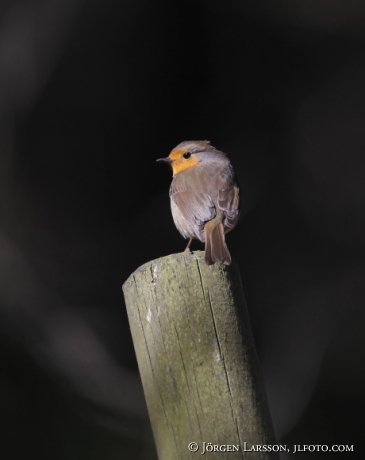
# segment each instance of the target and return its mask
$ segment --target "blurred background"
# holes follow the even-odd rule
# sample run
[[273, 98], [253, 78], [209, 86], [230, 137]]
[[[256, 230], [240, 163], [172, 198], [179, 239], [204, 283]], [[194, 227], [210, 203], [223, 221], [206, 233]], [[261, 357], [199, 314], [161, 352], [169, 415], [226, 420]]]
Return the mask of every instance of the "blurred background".
[[[186, 244], [173, 225], [168, 194], [172, 172], [156, 161], [183, 140], [207, 139], [230, 156], [242, 187], [242, 217], [239, 225], [227, 238], [231, 252], [239, 265], [278, 441], [289, 444], [354, 444], [350, 458], [362, 458], [361, 444], [364, 436], [365, 386], [364, 357], [365, 333], [365, 3], [354, 0], [259, 0], [252, 2], [203, 0], [189, 1], [3, 0], [0, 7], [0, 212], [0, 455], [2, 459], [73, 460], [156, 459], [120, 285], [138, 266], [154, 258], [182, 251]], [[323, 453], [297, 454], [293, 458], [321, 458]], [[192, 248], [203, 249], [197, 241]]]

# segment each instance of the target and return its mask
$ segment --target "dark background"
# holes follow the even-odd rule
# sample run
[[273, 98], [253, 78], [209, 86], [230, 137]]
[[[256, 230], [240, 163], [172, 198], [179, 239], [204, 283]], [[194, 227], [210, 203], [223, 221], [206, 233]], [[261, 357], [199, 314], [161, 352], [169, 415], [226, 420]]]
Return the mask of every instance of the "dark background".
[[[365, 394], [364, 352], [365, 244], [365, 3], [353, 0], [285, 0], [249, 2], [204, 0], [190, 1], [2, 0], [0, 8], [0, 368], [0, 455], [2, 459], [73, 460], [156, 459], [120, 286], [137, 267], [146, 261], [183, 250], [185, 243], [173, 225], [168, 196], [171, 172], [156, 161], [183, 140], [207, 139], [230, 156], [242, 186], [242, 220], [227, 239], [232, 254], [239, 264], [277, 437], [287, 444], [354, 444], [354, 453], [342, 454], [352, 458], [363, 458]], [[293, 458], [323, 458], [324, 453], [306, 453]]]

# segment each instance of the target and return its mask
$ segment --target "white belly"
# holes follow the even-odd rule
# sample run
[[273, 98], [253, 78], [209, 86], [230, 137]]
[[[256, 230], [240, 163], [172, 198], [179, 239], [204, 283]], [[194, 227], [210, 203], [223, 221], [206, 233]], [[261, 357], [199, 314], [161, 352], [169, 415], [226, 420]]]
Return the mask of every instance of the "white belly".
[[[183, 237], [187, 239], [192, 238], [197, 239], [205, 243], [205, 238], [201, 239], [195, 231], [194, 227], [190, 224], [188, 220], [184, 218], [182, 214], [174, 201], [172, 199], [170, 200], [171, 206], [171, 210], [174, 222], [176, 227]], [[203, 234], [202, 236], [204, 236], [204, 232]]]

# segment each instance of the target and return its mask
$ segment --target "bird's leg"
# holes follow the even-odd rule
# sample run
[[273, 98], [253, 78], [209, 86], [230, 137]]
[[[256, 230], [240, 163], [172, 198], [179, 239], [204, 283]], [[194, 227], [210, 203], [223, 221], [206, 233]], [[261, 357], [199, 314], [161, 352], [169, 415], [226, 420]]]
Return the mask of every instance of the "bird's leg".
[[185, 249], [185, 252], [190, 252], [190, 248], [189, 248], [191, 243], [193, 239], [194, 238], [190, 238], [188, 243]]

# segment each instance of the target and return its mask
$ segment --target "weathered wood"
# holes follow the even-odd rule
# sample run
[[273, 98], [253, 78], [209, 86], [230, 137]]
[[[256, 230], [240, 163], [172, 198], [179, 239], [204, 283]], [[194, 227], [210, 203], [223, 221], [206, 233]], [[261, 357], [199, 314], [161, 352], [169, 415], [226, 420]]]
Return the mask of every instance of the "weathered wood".
[[[148, 263], [140, 267], [128, 278], [123, 287], [131, 330], [158, 454], [160, 460], [188, 459], [196, 458], [209, 443], [219, 446], [220, 452], [205, 453], [220, 459], [278, 459], [278, 453], [249, 451], [253, 445], [273, 445], [275, 441], [264, 389], [262, 383], [238, 269], [235, 265], [228, 267], [218, 263], [208, 267], [203, 260], [204, 252], [174, 254]], [[188, 444], [195, 441], [200, 449], [196, 453], [189, 451]], [[239, 452], [231, 451], [232, 446], [239, 446]]]

